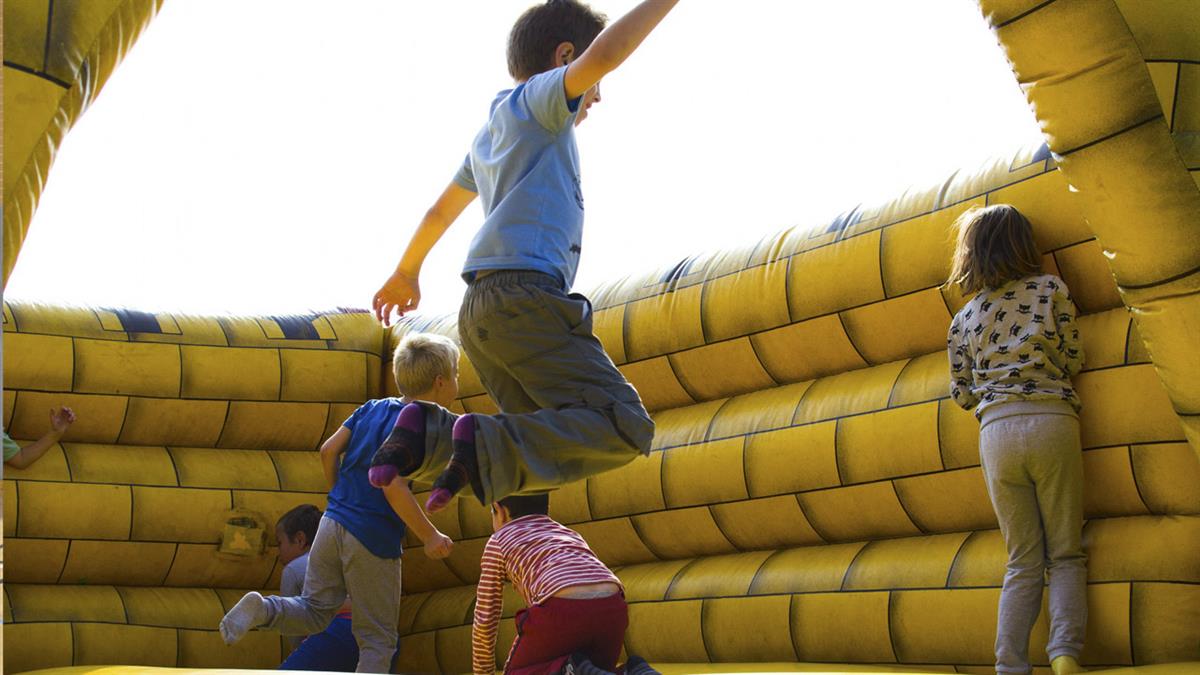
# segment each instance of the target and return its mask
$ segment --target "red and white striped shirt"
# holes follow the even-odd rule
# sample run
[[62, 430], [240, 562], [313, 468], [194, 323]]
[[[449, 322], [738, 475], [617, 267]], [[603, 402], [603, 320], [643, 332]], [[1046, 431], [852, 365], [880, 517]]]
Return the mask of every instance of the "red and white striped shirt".
[[473, 625], [473, 669], [476, 674], [494, 674], [494, 657], [498, 626], [503, 611], [503, 582], [508, 579], [530, 607], [540, 604], [562, 590], [572, 586], [609, 582], [620, 585], [620, 581], [598, 558], [579, 534], [544, 515], [530, 515], [515, 519], [506, 524], [490, 537], [483, 551]]

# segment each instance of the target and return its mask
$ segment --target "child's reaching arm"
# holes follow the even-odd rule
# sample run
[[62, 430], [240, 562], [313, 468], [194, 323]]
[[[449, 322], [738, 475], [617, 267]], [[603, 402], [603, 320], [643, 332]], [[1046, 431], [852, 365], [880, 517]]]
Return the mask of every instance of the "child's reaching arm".
[[451, 182], [424, 216], [412, 237], [395, 271], [373, 297], [373, 309], [378, 320], [388, 326], [393, 309], [401, 316], [417, 308], [420, 298], [418, 278], [425, 258], [447, 229], [476, 197], [477, 193], [466, 188], [455, 182]]
[[395, 512], [423, 543], [426, 556], [435, 559], [446, 558], [452, 551], [453, 541], [437, 529], [429, 520], [416, 501], [406, 481], [400, 477], [395, 477], [389, 484], [382, 488], [385, 497]]
[[[39, 459], [56, 443], [61, 439], [76, 418], [71, 408], [66, 406], [50, 409], [50, 426], [48, 431], [36, 441], [22, 448], [5, 435], [6, 450], [4, 464], [17, 469], [27, 468]], [[9, 444], [16, 447], [17, 451], [11, 455], [7, 452]]]
[[626, 60], [675, 5], [678, 0], [645, 0], [598, 35], [589, 47], [568, 65], [564, 78], [564, 87], [567, 101], [581, 96], [610, 72], [614, 70]]
[[474, 612], [472, 632], [472, 661], [474, 675], [489, 675], [495, 672], [495, 648], [499, 623], [503, 609], [503, 590], [504, 572], [503, 555], [491, 537], [485, 546], [481, 561], [481, 574], [477, 589], [477, 597]]
[[330, 490], [335, 486], [340, 462], [340, 457], [345, 451], [352, 436], [352, 431], [343, 425], [321, 445], [320, 452], [323, 472]]

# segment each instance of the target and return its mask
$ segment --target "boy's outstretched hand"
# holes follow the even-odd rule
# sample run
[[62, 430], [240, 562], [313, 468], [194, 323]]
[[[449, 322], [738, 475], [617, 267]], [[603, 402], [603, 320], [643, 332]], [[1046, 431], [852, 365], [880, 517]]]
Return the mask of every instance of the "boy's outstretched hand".
[[76, 419], [76, 415], [70, 407], [63, 406], [50, 410], [50, 425], [52, 431], [61, 437]]
[[424, 542], [424, 550], [426, 555], [432, 559], [443, 559], [447, 557], [451, 554], [453, 547], [453, 541], [447, 536], [437, 531], [428, 541]]
[[385, 326], [389, 326], [393, 309], [399, 317], [403, 317], [405, 313], [416, 309], [420, 300], [420, 292], [417, 278], [396, 272], [390, 277], [374, 296], [373, 301], [373, 309], [377, 319]]

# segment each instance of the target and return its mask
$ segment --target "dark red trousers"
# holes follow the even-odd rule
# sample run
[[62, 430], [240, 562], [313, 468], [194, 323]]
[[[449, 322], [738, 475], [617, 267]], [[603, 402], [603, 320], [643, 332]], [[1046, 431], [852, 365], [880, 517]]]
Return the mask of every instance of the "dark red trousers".
[[505, 672], [511, 675], [550, 675], [559, 672], [572, 654], [579, 652], [585, 655], [595, 666], [613, 672], [619, 658], [628, 621], [627, 605], [622, 594], [618, 593], [608, 597], [592, 599], [551, 598], [542, 604], [519, 611], [516, 616], [517, 635], [510, 652]]

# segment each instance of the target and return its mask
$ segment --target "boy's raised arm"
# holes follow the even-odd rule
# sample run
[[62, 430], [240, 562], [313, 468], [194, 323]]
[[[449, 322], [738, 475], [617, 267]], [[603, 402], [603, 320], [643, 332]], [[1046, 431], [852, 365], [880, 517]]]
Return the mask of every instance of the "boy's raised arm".
[[645, 0], [636, 7], [599, 34], [589, 47], [568, 65], [564, 78], [564, 88], [568, 101], [581, 96], [607, 74], [618, 67], [642, 42], [676, 4], [678, 0]]
[[475, 198], [478, 194], [451, 182], [424, 216], [412, 237], [401, 260], [393, 273], [373, 297], [373, 308], [377, 319], [388, 326], [394, 309], [401, 317], [407, 312], [417, 308], [420, 298], [418, 279], [422, 265], [429, 252], [448, 228]]

